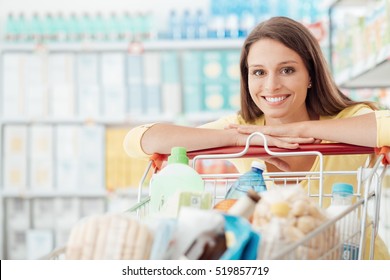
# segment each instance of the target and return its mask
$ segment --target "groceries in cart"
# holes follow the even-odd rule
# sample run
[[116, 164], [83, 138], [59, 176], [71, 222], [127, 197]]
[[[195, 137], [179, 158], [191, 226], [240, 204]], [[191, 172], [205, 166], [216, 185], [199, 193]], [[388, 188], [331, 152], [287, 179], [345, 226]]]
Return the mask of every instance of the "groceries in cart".
[[[326, 222], [328, 218], [324, 210], [318, 207], [318, 204], [309, 198], [302, 188], [297, 186], [286, 188], [280, 187], [272, 189], [262, 194], [261, 199], [254, 210], [252, 223], [253, 227], [258, 229], [262, 236], [261, 250], [259, 250], [260, 258], [265, 259], [281, 258], [283, 256], [282, 252], [290, 245], [306, 237], [310, 233]], [[301, 259], [316, 259], [320, 257], [329, 250], [335, 247], [338, 241], [337, 233], [332, 225], [325, 231], [317, 235], [312, 241], [302, 246], [298, 249], [296, 258]], [[338, 259], [338, 253], [328, 257]]]
[[[277, 188], [259, 194], [250, 189], [246, 195], [241, 197], [227, 210], [222, 211], [216, 207], [210, 210], [206, 210], [192, 207], [182, 207], [179, 212], [177, 218], [167, 218], [159, 217], [154, 219], [144, 220], [135, 219], [130, 213], [110, 214], [89, 217], [82, 220], [73, 228], [67, 246], [65, 258], [70, 259], [216, 259], [234, 260], [243, 259], [269, 259], [277, 257], [279, 250], [310, 233], [317, 226], [326, 221], [327, 217], [317, 205], [311, 202], [299, 187]], [[302, 251], [303, 257], [311, 259], [317, 258], [332, 245], [328, 240], [337, 241], [336, 232], [331, 228], [317, 237], [316, 243], [305, 247]]]

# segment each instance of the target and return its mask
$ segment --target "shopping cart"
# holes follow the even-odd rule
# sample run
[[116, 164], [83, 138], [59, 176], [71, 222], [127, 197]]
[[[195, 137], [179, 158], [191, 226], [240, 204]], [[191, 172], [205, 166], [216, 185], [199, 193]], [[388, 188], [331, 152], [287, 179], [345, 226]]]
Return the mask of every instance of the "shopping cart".
[[[312, 198], [318, 200], [319, 207], [324, 207], [324, 198], [329, 200], [332, 195], [324, 191], [324, 178], [331, 176], [351, 176], [356, 178], [357, 184], [355, 194], [355, 203], [341, 214], [327, 221], [298, 241], [286, 245], [283, 249], [276, 252], [267, 258], [274, 259], [341, 259], [346, 257], [339, 255], [344, 246], [354, 240], [358, 240], [359, 250], [346, 258], [361, 259], [365, 256], [373, 260], [374, 252], [375, 238], [378, 232], [379, 217], [380, 211], [381, 183], [386, 171], [386, 166], [383, 153], [379, 152], [374, 158], [374, 148], [335, 143], [302, 145], [298, 150], [287, 150], [274, 147], [270, 149], [267, 144], [267, 140], [263, 134], [256, 132], [248, 137], [245, 147], [234, 147], [207, 149], [188, 153], [189, 158], [191, 158], [193, 167], [197, 166], [197, 161], [206, 160], [248, 158], [277, 157], [304, 156], [318, 156], [319, 170], [308, 172], [265, 172], [264, 177], [267, 182], [267, 186], [283, 186], [287, 187], [292, 184], [298, 185], [305, 181], [307, 188], [307, 195]], [[128, 210], [133, 213], [140, 219], [146, 218], [149, 214], [150, 197], [147, 190], [148, 184], [147, 179], [161, 167], [161, 163], [166, 159], [168, 155], [154, 155], [141, 179], [138, 189], [138, 203]], [[324, 171], [324, 156], [335, 155], [361, 155], [363, 154], [371, 155], [365, 166], [360, 167], [356, 170], [334, 171]], [[233, 183], [241, 174], [201, 174], [205, 184], [206, 191], [212, 193], [214, 205], [224, 198], [227, 191]], [[264, 146], [254, 146], [250, 144], [253, 137], [262, 137], [264, 141]], [[350, 216], [357, 217], [358, 228], [351, 226]], [[318, 191], [313, 191], [314, 185], [319, 185]]]

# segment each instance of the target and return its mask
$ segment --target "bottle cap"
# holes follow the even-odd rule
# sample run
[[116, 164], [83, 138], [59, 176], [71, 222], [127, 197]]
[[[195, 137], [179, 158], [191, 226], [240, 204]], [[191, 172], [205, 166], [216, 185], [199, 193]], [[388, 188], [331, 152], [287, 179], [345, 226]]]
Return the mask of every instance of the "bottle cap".
[[343, 183], [334, 183], [332, 189], [332, 194], [337, 193], [345, 196], [350, 195], [352, 195], [354, 192], [353, 186], [351, 184]]
[[187, 157], [187, 153], [186, 148], [182, 147], [173, 147], [171, 150], [171, 154], [168, 158], [168, 163], [176, 163], [189, 164], [189, 158]]
[[260, 162], [256, 161], [252, 161], [251, 166], [252, 167], [263, 170], [263, 172], [266, 168], [266, 165]]

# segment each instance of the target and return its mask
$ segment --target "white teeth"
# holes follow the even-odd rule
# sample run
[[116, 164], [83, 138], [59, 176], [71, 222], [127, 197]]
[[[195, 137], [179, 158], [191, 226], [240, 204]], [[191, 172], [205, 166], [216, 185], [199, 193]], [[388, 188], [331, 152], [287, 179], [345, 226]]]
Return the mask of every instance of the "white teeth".
[[274, 103], [279, 102], [287, 98], [286, 96], [282, 97], [265, 97], [265, 99], [269, 102]]

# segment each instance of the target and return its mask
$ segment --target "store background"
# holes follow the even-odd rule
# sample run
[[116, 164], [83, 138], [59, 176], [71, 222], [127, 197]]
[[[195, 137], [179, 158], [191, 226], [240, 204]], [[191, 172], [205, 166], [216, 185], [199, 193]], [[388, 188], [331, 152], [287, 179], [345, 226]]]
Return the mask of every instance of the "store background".
[[[384, 108], [390, 108], [390, 1], [318, 1], [262, 1], [258, 0], [246, 1], [205, 0], [191, 1], [167, 0], [55, 1], [43, 0], [0, 0], [0, 221], [0, 259], [34, 259], [65, 243], [70, 229], [74, 223], [84, 216], [114, 211], [123, 211], [135, 202], [137, 186], [146, 163], [128, 158], [122, 149], [123, 137], [129, 128], [142, 123], [164, 121], [193, 125], [206, 122], [237, 110], [239, 85], [238, 64], [240, 47], [246, 34], [255, 23], [273, 15], [286, 15], [302, 21], [316, 34], [331, 66], [337, 82], [355, 99], [376, 101]], [[226, 166], [205, 165], [209, 172], [222, 172]], [[382, 217], [390, 216], [386, 201]], [[389, 229], [382, 226], [381, 235], [389, 236]], [[388, 191], [383, 194], [388, 201]]]

